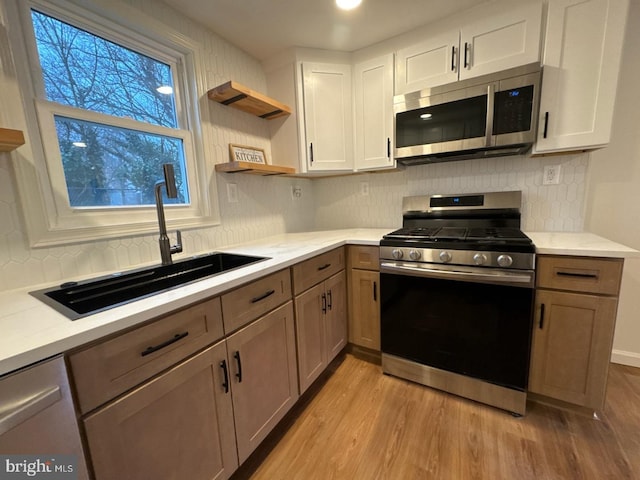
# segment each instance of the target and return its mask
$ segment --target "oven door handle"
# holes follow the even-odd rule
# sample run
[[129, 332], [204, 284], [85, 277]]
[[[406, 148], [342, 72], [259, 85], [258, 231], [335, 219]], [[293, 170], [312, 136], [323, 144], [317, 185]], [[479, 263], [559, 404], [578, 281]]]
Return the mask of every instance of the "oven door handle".
[[401, 274], [430, 278], [478, 282], [508, 284], [522, 286], [533, 286], [534, 277], [533, 273], [513, 273], [503, 271], [489, 270], [485, 272], [453, 270], [445, 270], [432, 268], [411, 266], [411, 265], [386, 262], [380, 262], [380, 273]]

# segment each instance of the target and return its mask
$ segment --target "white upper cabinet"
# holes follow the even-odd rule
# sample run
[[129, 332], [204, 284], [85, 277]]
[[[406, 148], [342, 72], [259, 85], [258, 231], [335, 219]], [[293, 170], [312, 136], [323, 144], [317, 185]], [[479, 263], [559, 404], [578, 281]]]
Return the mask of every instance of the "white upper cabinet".
[[295, 168], [297, 174], [308, 174], [353, 171], [353, 110], [351, 64], [341, 64], [294, 61], [267, 72], [267, 84], [269, 94], [294, 107], [291, 116], [273, 119], [269, 123], [271, 138], [271, 147], [274, 163]]
[[396, 167], [392, 156], [393, 148], [393, 53], [354, 65], [355, 136], [355, 160], [354, 169], [358, 171]]
[[517, 5], [503, 4], [489, 5], [479, 15], [475, 14], [472, 20], [462, 23], [459, 28], [430, 37], [419, 43], [399, 50], [396, 57], [396, 75], [395, 94], [403, 94], [460, 80], [474, 77], [538, 61], [540, 57], [540, 45], [542, 6], [541, 2], [535, 2]]
[[340, 65], [304, 62], [301, 64], [303, 81], [304, 124], [306, 143], [307, 171], [328, 171], [353, 170], [353, 131], [351, 67], [347, 65]]
[[610, 137], [618, 75], [620, 65], [628, 0], [549, 0], [547, 25], [537, 142], [534, 147], [534, 153], [541, 153], [587, 149], [601, 147], [609, 142]]
[[428, 38], [421, 42], [399, 50], [396, 55], [396, 79], [395, 94], [402, 94], [453, 82], [458, 80], [459, 47], [460, 35], [458, 30]]

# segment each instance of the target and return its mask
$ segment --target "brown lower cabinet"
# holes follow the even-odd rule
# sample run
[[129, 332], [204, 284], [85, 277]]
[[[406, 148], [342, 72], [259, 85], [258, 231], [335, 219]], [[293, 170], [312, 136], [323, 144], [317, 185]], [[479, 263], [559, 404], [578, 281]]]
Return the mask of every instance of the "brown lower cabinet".
[[292, 302], [289, 302], [228, 337], [227, 344], [231, 389], [233, 396], [233, 404], [239, 461], [242, 463], [284, 416], [298, 398], [298, 390], [294, 322]]
[[322, 372], [327, 366], [346, 345], [347, 339], [346, 290], [346, 274], [343, 270], [321, 283], [307, 290], [303, 293], [295, 297], [298, 361], [300, 393], [304, 392]]
[[619, 259], [539, 255], [536, 268], [537, 284], [529, 386], [529, 392], [546, 399], [557, 400], [596, 411], [604, 409], [607, 378], [612, 346], [623, 260]]
[[600, 411], [604, 406], [606, 382], [614, 329], [617, 302], [616, 298], [552, 291], [538, 291], [536, 304], [539, 314], [535, 326], [532, 355], [533, 359], [529, 387], [530, 391], [555, 399]]
[[[228, 478], [251, 453], [282, 418], [298, 398], [298, 392], [293, 305], [290, 301], [250, 322], [227, 337], [180, 362], [104, 405], [86, 414], [82, 420], [96, 480], [157, 478], [168, 479], [210, 480]], [[123, 355], [131, 348], [142, 358], [152, 357], [139, 344], [138, 337], [149, 328], [145, 326], [108, 341], [110, 347], [116, 345]], [[215, 320], [216, 325], [223, 320], [219, 317], [220, 302], [217, 297], [204, 303], [206, 316]], [[201, 316], [200, 308], [186, 309], [187, 317], [173, 314], [162, 320], [173, 319], [180, 329], [186, 327], [179, 321]], [[194, 326], [190, 324], [187, 337], [170, 335], [157, 354], [192, 336]], [[101, 343], [88, 349], [102, 352]], [[147, 360], [152, 363], [161, 361], [162, 356]]]
[[348, 247], [349, 321], [349, 343], [376, 351], [380, 351], [380, 284], [379, 261], [379, 246], [360, 246], [352, 245]]
[[151, 478], [205, 480], [226, 478], [239, 466], [236, 451], [231, 394], [223, 385], [225, 378], [220, 362], [227, 359], [226, 343], [222, 341], [210, 347], [85, 418], [84, 425], [95, 476], [97, 480]]

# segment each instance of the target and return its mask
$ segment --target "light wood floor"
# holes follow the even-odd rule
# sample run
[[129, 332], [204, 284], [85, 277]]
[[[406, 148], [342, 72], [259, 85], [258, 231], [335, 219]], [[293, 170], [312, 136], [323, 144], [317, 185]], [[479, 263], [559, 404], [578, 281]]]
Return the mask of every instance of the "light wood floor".
[[502, 411], [382, 374], [380, 367], [349, 355], [312, 387], [283, 422], [234, 476], [233, 480], [321, 479], [462, 480], [471, 479], [512, 480], [582, 479], [587, 480], [620, 479], [640, 479], [640, 369], [611, 364], [606, 410], [599, 421], [583, 415], [533, 403], [529, 404], [526, 416], [518, 419]]

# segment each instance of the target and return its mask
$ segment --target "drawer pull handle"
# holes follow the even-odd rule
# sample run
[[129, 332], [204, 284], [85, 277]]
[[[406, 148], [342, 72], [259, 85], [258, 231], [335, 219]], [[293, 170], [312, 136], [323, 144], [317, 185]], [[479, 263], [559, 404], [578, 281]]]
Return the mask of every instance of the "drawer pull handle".
[[255, 297], [251, 299], [251, 303], [256, 303], [274, 294], [276, 292], [273, 289], [268, 291], [262, 295]]
[[239, 350], [234, 353], [234, 359], [235, 357], [237, 363], [238, 371], [235, 375], [238, 379], [238, 383], [242, 383], [242, 368]]
[[63, 397], [60, 388], [58, 385], [48, 388], [34, 395], [19, 400], [20, 403], [15, 404], [8, 412], [5, 408], [0, 417], [0, 436], [13, 428], [23, 423], [40, 412], [44, 410], [58, 401]]
[[543, 329], [544, 323], [545, 305], [546, 304], [541, 304], [540, 312], [539, 325], [539, 329]]
[[227, 393], [229, 392], [229, 386], [228, 371], [227, 367], [226, 360], [222, 360], [220, 363], [220, 368], [222, 368], [224, 377], [224, 382], [223, 380], [222, 387], [224, 388], [224, 392]]
[[328, 290], [327, 294], [328, 302], [328, 306], [327, 304], [328, 310], [332, 310], [332, 291], [330, 290]]
[[142, 358], [143, 357], [153, 353], [166, 347], [188, 336], [189, 332], [188, 331], [181, 333], [177, 334], [170, 339], [162, 343], [155, 346], [150, 346], [141, 353]]
[[319, 266], [317, 270], [320, 271], [324, 270], [331, 266], [331, 263], [328, 263], [320, 267]]
[[595, 273], [590, 273], [570, 272], [558, 271], [555, 275], [562, 276], [576, 277], [585, 278], [598, 278], [598, 275]]

